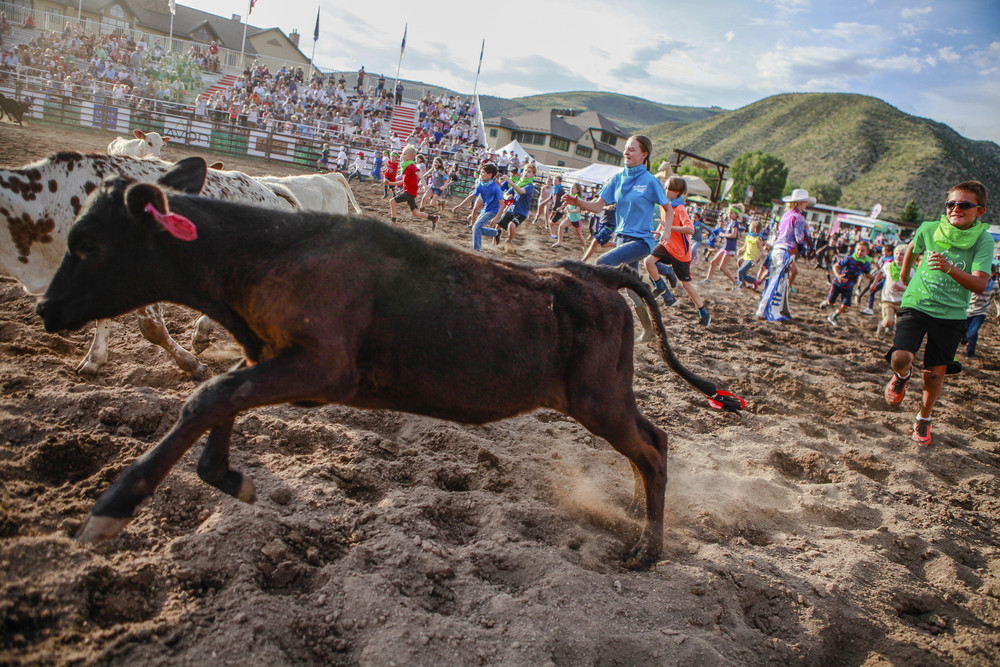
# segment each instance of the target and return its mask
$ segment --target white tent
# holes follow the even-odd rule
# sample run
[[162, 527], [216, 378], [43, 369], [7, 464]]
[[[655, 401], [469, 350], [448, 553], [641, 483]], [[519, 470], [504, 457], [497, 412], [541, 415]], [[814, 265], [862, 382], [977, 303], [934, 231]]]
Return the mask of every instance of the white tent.
[[683, 175], [682, 178], [687, 182], [687, 195], [697, 195], [709, 198], [712, 196], [712, 192], [709, 186], [700, 177], [692, 175]]
[[522, 162], [530, 158], [530, 155], [528, 154], [517, 140], [513, 140], [508, 144], [495, 150], [494, 152], [499, 155], [504, 151], [517, 155]]
[[562, 174], [563, 183], [579, 183], [585, 185], [601, 185], [617, 174], [622, 171], [622, 168], [610, 165], [598, 164], [591, 164], [584, 168], [576, 170], [567, 171]]

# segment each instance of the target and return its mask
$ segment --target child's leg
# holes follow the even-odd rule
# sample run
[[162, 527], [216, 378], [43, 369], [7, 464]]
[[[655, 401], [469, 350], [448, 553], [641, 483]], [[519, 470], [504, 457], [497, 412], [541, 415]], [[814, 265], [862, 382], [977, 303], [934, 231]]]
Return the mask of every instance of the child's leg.
[[583, 237], [580, 226], [575, 226], [574, 229], [578, 238], [580, 241], [582, 246], [586, 247], [586, 242]]
[[396, 222], [397, 218], [397, 204], [394, 198], [390, 200], [390, 213], [392, 222]]
[[975, 357], [978, 338], [981, 327], [985, 321], [987, 315], [977, 315], [968, 319], [965, 337], [967, 342], [966, 353], [966, 357]]
[[940, 396], [943, 386], [947, 365], [941, 365], [923, 369], [923, 384], [922, 401], [919, 415], [926, 419], [931, 417], [932, 410]]
[[731, 282], [736, 282], [736, 276], [730, 267], [732, 256], [727, 253], [724, 253], [720, 268], [723, 274], [727, 276]]
[[658, 260], [653, 255], [649, 255], [644, 260], [644, 265], [651, 281], [655, 284], [660, 278], [659, 272], [656, 265]]

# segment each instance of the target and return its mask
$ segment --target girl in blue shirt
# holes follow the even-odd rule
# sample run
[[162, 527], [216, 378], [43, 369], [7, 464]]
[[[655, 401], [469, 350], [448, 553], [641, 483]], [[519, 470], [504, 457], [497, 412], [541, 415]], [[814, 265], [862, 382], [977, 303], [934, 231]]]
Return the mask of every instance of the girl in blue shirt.
[[[587, 201], [572, 195], [564, 195], [563, 202], [594, 213], [600, 213], [605, 206], [612, 203], [616, 204], [616, 226], [614, 232], [616, 248], [607, 252], [598, 259], [597, 264], [614, 266], [629, 264], [638, 270], [638, 263], [651, 253], [657, 242], [653, 232], [653, 217], [659, 218], [660, 209], [669, 203], [662, 184], [649, 170], [652, 147], [651, 140], [644, 135], [633, 135], [627, 140], [624, 151], [625, 167], [623, 171], [611, 179], [603, 189], [597, 199]], [[597, 245], [595, 240], [584, 255], [584, 261], [592, 254]]]

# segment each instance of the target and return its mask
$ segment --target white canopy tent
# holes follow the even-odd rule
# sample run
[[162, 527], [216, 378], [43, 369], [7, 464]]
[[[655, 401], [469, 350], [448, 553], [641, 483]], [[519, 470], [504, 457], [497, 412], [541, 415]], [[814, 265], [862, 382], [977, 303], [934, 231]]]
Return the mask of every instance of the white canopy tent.
[[517, 140], [513, 140], [508, 144], [493, 151], [498, 155], [504, 151], [517, 155], [522, 162], [530, 158], [530, 156]]
[[598, 164], [591, 164], [584, 168], [576, 170], [567, 171], [562, 173], [563, 183], [578, 183], [592, 186], [601, 185], [617, 174], [622, 171], [622, 168], [610, 165]]

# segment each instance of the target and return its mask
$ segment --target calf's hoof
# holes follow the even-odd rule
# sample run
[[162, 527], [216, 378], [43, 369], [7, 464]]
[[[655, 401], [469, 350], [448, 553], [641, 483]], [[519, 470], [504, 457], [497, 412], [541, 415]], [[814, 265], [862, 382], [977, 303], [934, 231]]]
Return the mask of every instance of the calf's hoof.
[[660, 550], [652, 548], [640, 542], [628, 552], [623, 560], [623, 565], [626, 569], [639, 571], [648, 569], [655, 564], [659, 560]]
[[256, 495], [255, 486], [249, 476], [243, 474], [239, 489], [235, 497], [240, 500], [248, 504], [254, 504], [256, 500]]
[[199, 363], [193, 370], [188, 372], [189, 376], [194, 382], [199, 383], [211, 377], [211, 373], [205, 365]]
[[76, 373], [87, 376], [96, 376], [100, 369], [100, 365], [89, 359], [85, 359], [76, 367]]
[[90, 515], [86, 522], [77, 535], [77, 540], [86, 543], [93, 543], [103, 541], [111, 538], [117, 535], [130, 522], [131, 518], [122, 518]]

